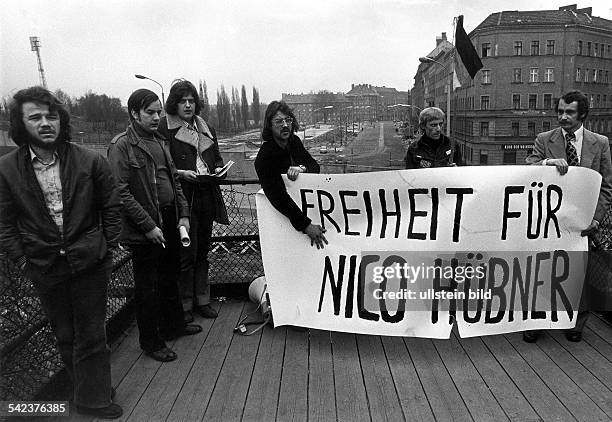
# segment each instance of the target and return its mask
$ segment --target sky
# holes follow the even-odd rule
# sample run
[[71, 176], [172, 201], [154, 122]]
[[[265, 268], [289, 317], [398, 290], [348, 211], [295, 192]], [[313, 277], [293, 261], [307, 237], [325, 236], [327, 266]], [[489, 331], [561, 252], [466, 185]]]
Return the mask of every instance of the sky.
[[[41, 55], [49, 90], [60, 89], [72, 96], [80, 97], [88, 91], [120, 98], [124, 106], [131, 92], [139, 88], [148, 88], [160, 93], [158, 85], [146, 80], [135, 79], [134, 74], [143, 74], [161, 83], [166, 94], [175, 78], [206, 81], [210, 103], [216, 103], [216, 92], [222, 84], [231, 96], [231, 87], [246, 86], [250, 104], [253, 85], [258, 88], [262, 102], [280, 99], [282, 93], [304, 93], [321, 91], [348, 92], [353, 82], [392, 87], [404, 91], [412, 87], [419, 58], [435, 48], [437, 37], [444, 31], [453, 42], [453, 17], [464, 14], [464, 27], [468, 33], [492, 13], [507, 10], [556, 10], [572, 1], [524, 0], [257, 0], [3, 0], [0, 18], [0, 97], [11, 96], [16, 90], [40, 83], [36, 55], [30, 48], [29, 36], [39, 36], [41, 44]], [[612, 20], [612, 10], [608, 0], [592, 0], [577, 7], [593, 7], [593, 15]]]

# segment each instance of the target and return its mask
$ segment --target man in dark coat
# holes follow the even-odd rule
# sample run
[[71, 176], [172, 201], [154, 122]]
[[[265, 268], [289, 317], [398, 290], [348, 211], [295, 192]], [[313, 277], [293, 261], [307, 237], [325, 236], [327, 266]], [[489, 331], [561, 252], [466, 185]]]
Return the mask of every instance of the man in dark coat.
[[445, 115], [443, 111], [436, 107], [428, 107], [421, 111], [419, 115], [419, 125], [423, 134], [420, 138], [409, 145], [405, 158], [405, 169], [412, 169], [455, 166], [460, 164], [460, 159], [459, 150], [455, 148], [450, 139], [442, 133], [445, 120]]
[[181, 188], [177, 172], [170, 154], [168, 142], [156, 133], [160, 120], [161, 104], [156, 94], [146, 89], [139, 89], [132, 93], [128, 101], [129, 125], [126, 132], [120, 134], [112, 140], [108, 152], [109, 160], [118, 185], [123, 204], [124, 223], [120, 241], [130, 246], [134, 271], [136, 311], [140, 346], [148, 356], [159, 361], [166, 362], [175, 360], [177, 356], [164, 342], [180, 336], [196, 334], [202, 330], [200, 326], [185, 324], [179, 296], [177, 280], [180, 247], [179, 232], [180, 225], [189, 230], [189, 209]]
[[224, 164], [220, 153], [214, 128], [210, 126], [199, 116], [200, 108], [200, 99], [194, 84], [185, 80], [181, 80], [172, 85], [165, 107], [167, 115], [161, 119], [158, 132], [170, 141], [170, 151], [176, 165], [185, 196], [190, 206], [190, 245], [181, 250], [181, 272], [179, 283], [184, 311], [189, 312], [193, 310], [205, 318], [217, 318], [217, 311], [210, 306], [210, 293], [208, 276], [209, 268], [208, 254], [214, 221], [223, 224], [229, 224], [227, 213], [219, 186], [213, 175], [221, 170]]
[[284, 101], [272, 101], [266, 110], [262, 134], [263, 142], [255, 161], [255, 168], [264, 193], [272, 205], [280, 212], [288, 218], [295, 229], [304, 233], [310, 238], [311, 244], [321, 248], [328, 243], [324, 235], [325, 230], [319, 225], [312, 224], [311, 219], [306, 216], [288, 194], [282, 177], [284, 173], [292, 181], [296, 180], [300, 173], [308, 172], [313, 173], [319, 173], [320, 169], [318, 164], [304, 147], [301, 141], [295, 134], [299, 128], [298, 122], [289, 106]]
[[10, 136], [20, 148], [0, 158], [0, 245], [32, 281], [39, 295], [42, 308], [56, 337], [60, 354], [73, 383], [74, 401], [78, 412], [102, 418], [113, 419], [122, 416], [122, 408], [112, 402], [110, 355], [106, 342], [105, 324], [108, 284], [112, 268], [112, 256], [110, 249], [117, 246], [121, 228], [120, 199], [107, 161], [101, 155], [70, 142], [69, 113], [54, 95], [43, 87], [32, 87], [17, 92], [10, 107]]

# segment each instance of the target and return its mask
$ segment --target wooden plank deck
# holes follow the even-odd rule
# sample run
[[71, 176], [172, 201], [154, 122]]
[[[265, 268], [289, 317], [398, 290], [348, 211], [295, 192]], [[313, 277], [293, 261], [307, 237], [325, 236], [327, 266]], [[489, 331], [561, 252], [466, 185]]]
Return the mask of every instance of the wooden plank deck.
[[[449, 340], [368, 336], [313, 330], [301, 331], [284, 327], [273, 329], [269, 327], [250, 337], [234, 335], [233, 328], [241, 316], [255, 308], [248, 302], [230, 301], [219, 305], [219, 317], [215, 320], [198, 320], [205, 330], [201, 334], [176, 340], [172, 346], [179, 356], [176, 361], [163, 364], [144, 356], [138, 347], [137, 330], [134, 325], [112, 348], [112, 381], [118, 390], [116, 400], [124, 409], [123, 421], [416, 421], [612, 421], [612, 326], [594, 315], [590, 319], [582, 343], [569, 343], [561, 332], [549, 331], [534, 344], [523, 343], [520, 333], [504, 335], [462, 339], [453, 334]], [[56, 418], [55, 421], [90, 421], [71, 410], [71, 418]]]

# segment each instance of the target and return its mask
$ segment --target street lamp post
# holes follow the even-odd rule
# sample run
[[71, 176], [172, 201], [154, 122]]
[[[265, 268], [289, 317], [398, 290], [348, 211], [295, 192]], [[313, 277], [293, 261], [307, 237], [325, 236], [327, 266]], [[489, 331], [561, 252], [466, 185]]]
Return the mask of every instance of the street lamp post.
[[165, 98], [163, 86], [160, 83], [153, 79], [143, 75], [139, 74], [135, 74], [134, 76], [139, 79], [146, 79], [151, 81], [155, 83], [160, 87], [162, 95], [162, 107], [165, 107]]
[[447, 117], [446, 115], [447, 123], [447, 136], [450, 137], [451, 135], [450, 130], [451, 110], [450, 106], [451, 98], [452, 75], [445, 65], [438, 61], [430, 57], [419, 57], [419, 61], [422, 63], [435, 63], [443, 67], [443, 68], [447, 73]]

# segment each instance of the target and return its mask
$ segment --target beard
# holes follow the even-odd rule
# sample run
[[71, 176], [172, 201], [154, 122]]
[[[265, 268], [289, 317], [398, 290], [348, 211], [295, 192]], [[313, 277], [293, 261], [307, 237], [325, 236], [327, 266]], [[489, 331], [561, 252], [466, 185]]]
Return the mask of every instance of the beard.
[[59, 135], [59, 134], [53, 142], [45, 142], [35, 137], [28, 133], [27, 135], [28, 135], [27, 143], [31, 146], [46, 150], [54, 150], [57, 148], [61, 141]]

